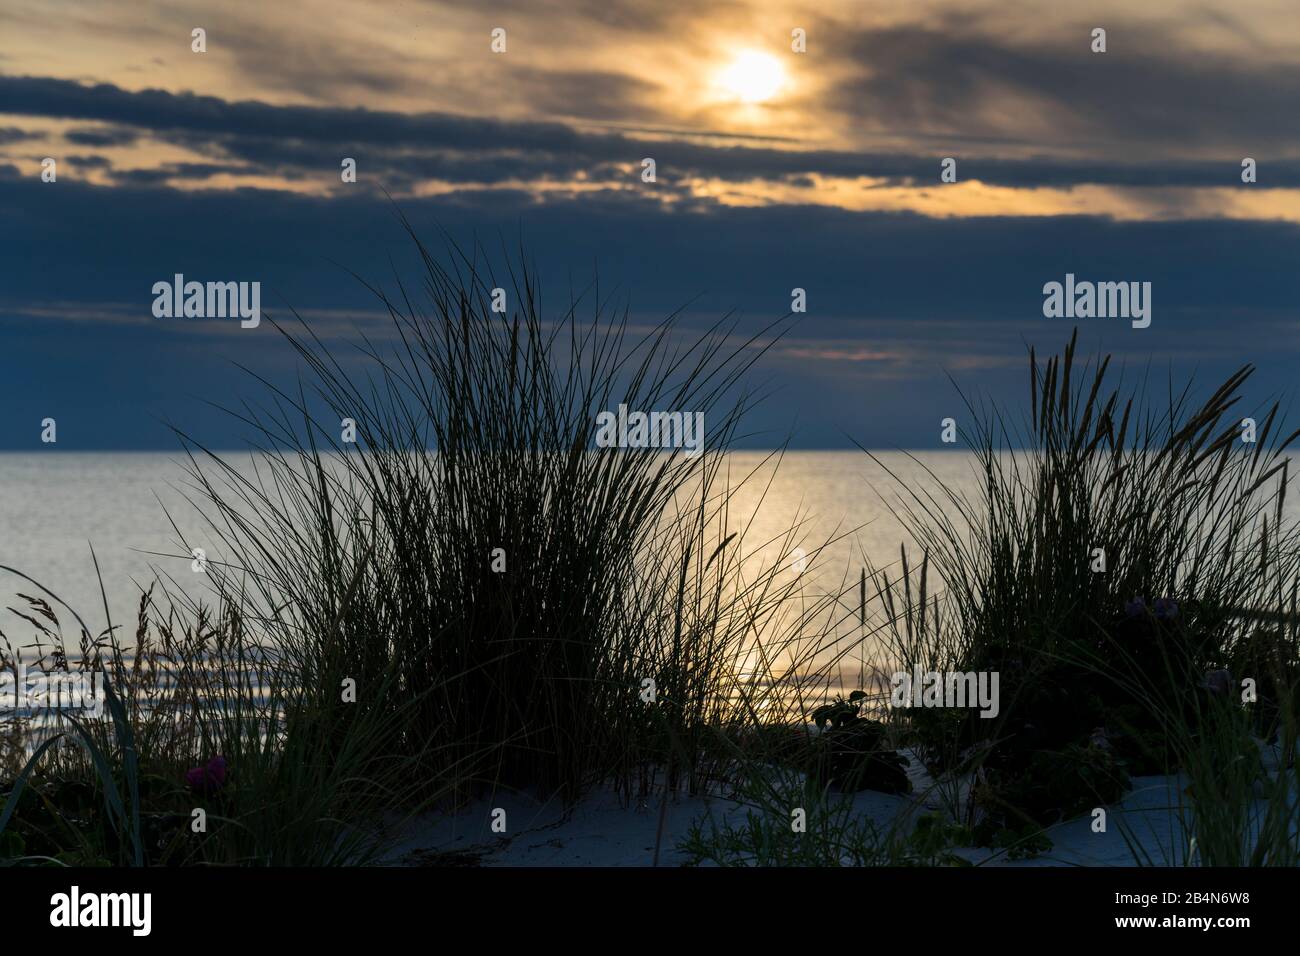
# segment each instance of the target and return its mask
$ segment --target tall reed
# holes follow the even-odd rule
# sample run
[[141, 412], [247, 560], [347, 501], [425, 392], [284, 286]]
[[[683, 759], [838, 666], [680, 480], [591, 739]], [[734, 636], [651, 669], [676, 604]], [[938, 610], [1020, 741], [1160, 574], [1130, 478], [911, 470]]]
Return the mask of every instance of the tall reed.
[[[295, 390], [265, 383], [266, 401], [236, 412], [253, 433], [252, 475], [185, 436], [200, 509], [207, 515], [224, 556], [211, 575], [284, 650], [323, 705], [345, 679], [357, 681], [359, 711], [390, 711], [418, 698], [403, 721], [400, 752], [422, 754], [429, 774], [455, 765], [485, 783], [575, 794], [594, 781], [647, 764], [682, 769], [696, 759], [700, 729], [730, 695], [733, 669], [772, 601], [753, 585], [736, 587], [735, 535], [719, 525], [729, 494], [720, 466], [754, 397], [741, 378], [788, 325], [784, 318], [742, 337], [731, 318], [691, 334], [675, 316], [635, 333], [627, 309], [577, 297], [547, 319], [535, 274], [515, 263], [499, 279], [474, 250], [436, 259], [406, 225], [422, 265], [422, 297], [399, 279], [394, 294], [370, 287], [390, 317], [384, 341], [377, 331], [349, 355], [323, 341], [302, 321], [278, 326], [302, 363], [303, 377]], [[596, 416], [623, 405], [634, 411], [704, 415], [703, 449], [595, 448]], [[355, 423], [355, 446], [343, 439], [344, 419]], [[504, 292], [510, 308], [493, 310]]]
[[[1245, 366], [1198, 402], [1192, 385], [1170, 389], [1167, 407], [1147, 404], [1144, 388], [1115, 384], [1109, 357], [1079, 361], [1075, 333], [1062, 354], [1042, 363], [1029, 351], [1029, 410], [1023, 423], [968, 399], [964, 437], [977, 462], [976, 492], [913, 481], [890, 503], [923, 553], [919, 563], [892, 577], [881, 571], [874, 576], [893, 656], [906, 670], [995, 671], [1000, 675], [1001, 709], [995, 721], [948, 709], [906, 715], [920, 751], [936, 770], [975, 775], [984, 784], [952, 789], [969, 821], [1008, 792], [1031, 798], [1022, 782], [1048, 756], [1073, 760], [1079, 788], [1112, 797], [1125, 767], [1138, 774], [1193, 766], [1212, 734], [1200, 724], [1219, 712], [1206, 706], [1205, 672], [1222, 669], [1258, 679], [1262, 697], [1247, 709], [1256, 733], [1268, 736], [1294, 719], [1297, 648], [1289, 629], [1261, 625], [1295, 593], [1300, 562], [1296, 522], [1285, 508], [1290, 471], [1286, 454], [1299, 432], [1284, 433], [1278, 403], [1247, 414], [1241, 393], [1254, 370]], [[1257, 419], [1255, 442], [1248, 442], [1245, 416]]]

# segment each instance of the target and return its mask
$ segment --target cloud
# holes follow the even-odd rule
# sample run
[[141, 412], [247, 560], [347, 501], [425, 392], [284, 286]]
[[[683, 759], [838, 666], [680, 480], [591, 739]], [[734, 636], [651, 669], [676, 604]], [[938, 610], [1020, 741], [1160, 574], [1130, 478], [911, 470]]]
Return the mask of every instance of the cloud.
[[525, 92], [531, 108], [540, 112], [589, 120], [618, 121], [635, 114], [641, 123], [670, 122], [672, 114], [653, 106], [652, 96], [660, 89], [656, 84], [630, 74], [595, 70], [566, 70], [515, 65], [511, 71], [512, 85]]
[[[651, 144], [623, 133], [586, 131], [560, 122], [512, 121], [430, 113], [410, 114], [354, 108], [272, 105], [254, 101], [229, 102], [216, 97], [152, 90], [130, 92], [109, 84], [88, 85], [50, 78], [0, 76], [0, 96], [15, 104], [12, 110], [27, 115], [100, 121], [183, 146], [216, 160], [244, 162], [250, 174], [296, 174], [336, 167], [340, 156], [354, 156], [374, 180], [399, 188], [423, 180], [490, 184], [546, 178], [628, 184], [627, 167], [653, 153], [666, 183], [692, 176], [732, 182], [760, 179], [810, 183], [809, 176], [881, 178], [886, 183], [932, 185], [937, 181], [938, 155], [782, 149], [738, 143], [712, 144], [666, 140]], [[1015, 159], [979, 156], [959, 159], [960, 178], [1013, 187], [1069, 186], [1089, 183], [1146, 187], [1226, 186], [1239, 183], [1239, 160], [1094, 160], [1042, 157]], [[1300, 187], [1300, 159], [1263, 159], [1262, 181], [1276, 187]]]
[[[640, 36], [681, 30], [684, 24], [703, 12], [698, 0], [498, 0], [493, 6], [499, 13], [513, 16], [528, 15], [538, 26], [556, 31], [572, 30], [574, 24], [580, 24], [589, 29], [593, 26], [608, 28]], [[744, 15], [752, 11], [751, 5], [735, 0], [717, 0], [708, 6], [708, 15], [717, 18]]]
[[[787, 310], [792, 287], [806, 288], [811, 310], [803, 323], [818, 333], [809, 347], [891, 350], [890, 340], [919, 322], [930, 336], [980, 351], [1000, 348], [986, 337], [1010, 340], [1053, 324], [1041, 317], [1042, 285], [1072, 272], [1083, 278], [1153, 281], [1157, 316], [1148, 340], [1220, 336], [1228, 323], [1245, 335], [1247, 325], [1273, 329], [1284, 323], [1300, 291], [1291, 263], [1300, 252], [1300, 228], [1286, 223], [1236, 221], [1112, 222], [1092, 217], [932, 219], [910, 214], [854, 213], [823, 207], [699, 208], [685, 216], [634, 194], [607, 191], [538, 205], [516, 190], [487, 190], [401, 200], [397, 207], [425, 231], [513, 246], [517, 237], [557, 276], [598, 263], [605, 278], [634, 289], [639, 310], [670, 311], [690, 301], [701, 314], [737, 308], [763, 316]], [[349, 302], [338, 301], [348, 283], [333, 261], [373, 276], [388, 273], [388, 254], [404, 245], [389, 202], [360, 192], [322, 198], [255, 189], [184, 192], [147, 185], [141, 178], [113, 188], [61, 181], [56, 188], [28, 178], [0, 181], [0, 215], [16, 226], [1, 248], [11, 266], [5, 292], [23, 302], [57, 299], [54, 286], [85, 299], [121, 301], [176, 271], [272, 282], [294, 306], [359, 308], [368, 303], [363, 289]], [[78, 222], [76, 231], [31, 230], [36, 222]], [[59, 282], [43, 264], [54, 260], [77, 266]], [[219, 171], [200, 167], [193, 176]]]
[[0, 146], [10, 143], [22, 142], [42, 138], [42, 134], [21, 129], [14, 127], [0, 127]]
[[104, 128], [85, 128], [69, 130], [62, 135], [69, 142], [79, 145], [97, 147], [120, 146], [131, 145], [139, 139], [140, 133], [136, 130], [123, 127], [108, 127]]
[[80, 166], [89, 169], [111, 169], [112, 163], [108, 158], [98, 155], [70, 155], [65, 159], [75, 168]]
[[391, 47], [374, 43], [355, 33], [335, 34], [310, 33], [298, 30], [266, 30], [264, 16], [258, 20], [241, 21], [233, 18], [227, 23], [230, 39], [224, 48], [229, 50], [240, 72], [256, 79], [263, 90], [291, 91], [321, 102], [336, 99], [345, 92], [359, 91], [370, 96], [392, 95], [408, 88], [410, 75], [418, 71], [421, 64], [413, 58]]
[[861, 65], [831, 87], [827, 107], [862, 127], [865, 136], [879, 131], [932, 136], [955, 143], [965, 138], [989, 138], [1037, 152], [1069, 152], [1094, 156], [1128, 147], [1136, 158], [1172, 160], [1205, 149], [1237, 156], [1295, 151], [1300, 145], [1295, 125], [1287, 121], [1300, 107], [1300, 64], [1294, 55], [1286, 59], [1195, 48], [1153, 24], [1124, 20], [1111, 23], [1106, 54], [1090, 52], [1090, 25], [1065, 22], [1052, 34], [994, 31], [968, 23], [954, 23], [943, 31], [910, 25], [860, 30], [843, 23], [826, 39], [833, 56]]
[[[1164, 32], [1159, 10], [1108, 14], [1110, 53], [1090, 55], [1086, 26], [1056, 17], [1032, 21], [992, 3], [833, 3], [777, 13], [753, 1], [701, 8], [695, 0], [502, 0], [490, 9], [511, 27], [511, 57], [488, 58], [484, 10], [421, 2], [394, 24], [324, 16], [295, 28], [292, 10], [268, 17], [273, 29], [211, 10], [212, 53], [197, 62], [151, 0], [147, 16], [98, 33], [100, 19], [60, 20], [67, 31], [94, 31], [141, 55], [120, 60], [144, 67], [166, 38], [168, 71], [98, 73], [79, 83], [94, 65], [10, 57], [5, 68], [57, 76], [0, 75], [0, 101], [15, 125], [0, 129], [0, 256], [7, 266], [1, 294], [0, 447], [31, 446], [30, 421], [57, 412], [74, 445], [148, 446], [148, 422], [195, 413], [212, 445], [238, 444], [238, 429], [198, 413], [204, 399], [238, 402], [250, 387], [232, 362], [292, 376], [295, 359], [268, 325], [250, 335], [231, 325], [161, 323], [149, 314], [151, 284], [176, 272], [201, 279], [262, 281], [265, 311], [282, 317], [291, 305], [329, 337], [384, 325], [373, 298], [335, 262], [392, 289], [394, 272], [418, 289], [420, 268], [377, 184], [400, 196], [396, 205], [439, 252], [444, 234], [496, 253], [521, 242], [542, 276], [544, 307], [554, 313], [599, 270], [601, 296], [628, 303], [638, 328], [682, 307], [685, 327], [698, 330], [732, 309], [749, 331], [786, 312], [793, 287], [808, 291], [809, 312], [759, 366], [778, 394], [750, 423], [780, 438], [793, 419], [802, 422], [797, 445], [843, 445], [845, 430], [869, 445], [923, 444], [941, 417], [961, 410], [945, 377], [1022, 398], [1024, 348], [1059, 349], [1072, 325], [1041, 316], [1042, 283], [1065, 276], [1154, 283], [1153, 327], [1138, 333], [1122, 321], [1081, 323], [1082, 350], [1111, 349], [1139, 370], [1149, 360], [1212, 377], [1246, 360], [1259, 363], [1263, 388], [1291, 386], [1300, 345], [1294, 325], [1300, 228], [1276, 220], [1277, 187], [1300, 188], [1300, 135], [1288, 121], [1300, 103], [1300, 65], [1284, 29], [1182, 4]], [[777, 138], [680, 95], [735, 44], [785, 41], [789, 16], [806, 17], [812, 39], [799, 98], [766, 111]], [[936, 192], [940, 157], [957, 157], [962, 186], [917, 214], [833, 207], [837, 190]], [[47, 185], [32, 174], [33, 146], [66, 127], [74, 174]], [[1253, 220], [1217, 221], [1189, 190], [1229, 186], [1258, 204]], [[1084, 215], [1011, 215], [1037, 191], [1072, 190]], [[1139, 191], [1135, 221], [1107, 221], [1090, 185]], [[938, 218], [975, 181], [1019, 192], [984, 191], [986, 215]], [[342, 156], [358, 159], [361, 182], [344, 188], [337, 177]], [[661, 181], [644, 189], [637, 173], [643, 156], [655, 156]], [[1260, 160], [1260, 186], [1240, 185], [1240, 158]], [[44, 22], [40, 6], [29, 3], [25, 27]], [[99, 167], [92, 184], [76, 177], [76, 165]], [[1180, 221], [1150, 221], [1175, 206]]]
[[174, 181], [200, 182], [222, 175], [237, 174], [245, 172], [244, 168], [227, 164], [181, 162], [164, 164], [155, 168], [115, 169], [112, 173], [112, 180], [117, 184], [143, 186], [163, 184]]
[[[1246, 360], [1259, 363], [1262, 388], [1290, 386], [1300, 347], [1292, 315], [1300, 284], [1292, 264], [1300, 255], [1300, 228], [1280, 222], [1115, 223], [1093, 217], [954, 219], [796, 207], [699, 209], [687, 215], [615, 191], [537, 205], [526, 192], [495, 190], [402, 200], [396, 207], [363, 192], [329, 198], [250, 189], [186, 192], [135, 183], [108, 188], [71, 180], [48, 186], [30, 177], [0, 180], [0, 218], [13, 226], [0, 235], [6, 278], [0, 301], [6, 348], [0, 356], [0, 398], [12, 411], [0, 425], [0, 447], [28, 447], [22, 416], [75, 407], [79, 430], [109, 447], [157, 447], [167, 436], [146, 423], [193, 413], [203, 396], [237, 400], [252, 387], [232, 362], [292, 375], [293, 362], [265, 323], [266, 337], [232, 327], [153, 320], [150, 286], [178, 272], [202, 280], [261, 280], [264, 309], [285, 318], [291, 305], [332, 335], [345, 335], [353, 323], [378, 331], [384, 324], [375, 300], [343, 267], [394, 291], [394, 272], [416, 289], [420, 267], [394, 215], [400, 209], [440, 255], [444, 233], [465, 245], [479, 240], [489, 261], [521, 242], [541, 278], [543, 310], [555, 316], [598, 270], [602, 301], [631, 304], [633, 323], [644, 326], [683, 307], [685, 328], [698, 329], [735, 309], [743, 331], [754, 331], [788, 310], [793, 287], [807, 290], [809, 309], [786, 340], [760, 364], [759, 380], [779, 390], [750, 420], [759, 446], [798, 421], [800, 447], [843, 446], [845, 430], [869, 445], [915, 445], [958, 407], [946, 371], [968, 386], [1022, 397], [1024, 349], [1055, 350], [1069, 337], [1071, 322], [1043, 319], [1041, 285], [1064, 276], [1153, 281], [1154, 322], [1148, 331], [1102, 320], [1081, 323], [1081, 350], [1112, 348], [1139, 370], [1151, 356], [1210, 379]], [[203, 436], [221, 448], [238, 444], [239, 431], [226, 421], [203, 419]], [[94, 392], [111, 389], [116, 409], [99, 409]]]

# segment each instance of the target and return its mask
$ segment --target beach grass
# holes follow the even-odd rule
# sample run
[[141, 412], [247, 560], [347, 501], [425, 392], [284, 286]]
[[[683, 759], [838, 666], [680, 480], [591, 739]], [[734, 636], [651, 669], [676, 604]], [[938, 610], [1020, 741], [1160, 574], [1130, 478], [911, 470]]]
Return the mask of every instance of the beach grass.
[[[902, 711], [903, 732], [936, 775], [951, 816], [975, 827], [986, 844], [1028, 838], [1062, 818], [1117, 804], [1134, 774], [1189, 774], [1187, 840], [1195, 836], [1201, 861], [1295, 860], [1294, 776], [1297, 663], [1295, 600], [1300, 549], [1295, 522], [1285, 514], [1289, 449], [1298, 433], [1281, 431], [1281, 405], [1268, 405], [1252, 416], [1242, 412], [1242, 389], [1253, 371], [1243, 367], [1198, 402], [1192, 384], [1171, 389], [1168, 406], [1146, 406], [1141, 386], [1115, 384], [1109, 357], [1080, 361], [1073, 338], [1062, 353], [1042, 364], [1029, 352], [1029, 410], [1023, 422], [969, 400], [964, 436], [980, 472], [975, 492], [904, 484], [891, 506], [923, 552], [918, 562], [872, 575], [885, 633], [902, 672], [998, 672], [1002, 703], [995, 719], [953, 709]], [[1281, 769], [1262, 776], [1256, 750], [1261, 742], [1280, 753]], [[1247, 417], [1259, 420], [1251, 442], [1243, 441]], [[1257, 801], [1262, 787], [1272, 794], [1264, 810]]]
[[[677, 315], [635, 334], [627, 311], [575, 297], [555, 318], [544, 318], [538, 288], [522, 264], [499, 280], [454, 245], [440, 262], [411, 233], [425, 270], [419, 306], [413, 289], [373, 290], [392, 319], [385, 339], [345, 350], [320, 340], [304, 322], [278, 325], [302, 362], [303, 376], [292, 390], [257, 379], [261, 395], [232, 410], [250, 429], [251, 471], [184, 434], [192, 500], [219, 546], [205, 568], [216, 603], [202, 606], [173, 589], [143, 596], [132, 655], [126, 654], [110, 623], [98, 639], [82, 624], [82, 654], [59, 643], [59, 657], [109, 671], [138, 741], [133, 772], [113, 739], [97, 740], [120, 785], [144, 776], [160, 784], [144, 796], [170, 806], [168, 844], [150, 859], [210, 863], [363, 862], [379, 845], [378, 824], [425, 811], [447, 812], [479, 793], [517, 789], [574, 801], [593, 785], [611, 783], [631, 801], [701, 789], [752, 746], [749, 724], [793, 716], [784, 681], [817, 655], [822, 615], [835, 613], [833, 597], [810, 597], [778, 561], [755, 574], [748, 554], [773, 542], [755, 542], [728, 507], [737, 486], [760, 478], [723, 469], [744, 411], [755, 399], [741, 379], [787, 325], [781, 318], [742, 338], [727, 317], [702, 332], [679, 331]], [[618, 406], [702, 414], [707, 424], [700, 453], [651, 447], [593, 448], [596, 415]], [[230, 772], [208, 807], [213, 839], [188, 840], [179, 807], [194, 802], [177, 781], [218, 754]], [[87, 753], [62, 743], [36, 762], [44, 779], [87, 779]], [[499, 314], [490, 305], [503, 287], [514, 306]], [[105, 847], [119, 836], [111, 818], [102, 833]]]
[[[209, 527], [211, 598], [195, 601], [160, 579], [143, 593], [130, 642], [107, 614], [98, 628], [18, 571], [40, 666], [105, 673], [112, 703], [100, 720], [58, 714], [39, 733], [15, 720], [0, 741], [0, 857], [25, 864], [194, 865], [356, 865], [379, 861], [412, 822], [452, 813], [483, 794], [521, 791], [574, 806], [596, 787], [611, 787], [630, 805], [666, 810], [678, 794], [711, 795], [748, 808], [748, 816], [697, 820], [682, 848], [694, 863], [754, 865], [963, 865], [971, 845], [1018, 857], [1040, 853], [1052, 824], [1120, 803], [1135, 774], [1162, 774], [1179, 783], [1174, 844], [1158, 851], [1126, 829], [1136, 862], [1296, 865], [1297, 529], [1284, 513], [1288, 471], [1280, 405], [1260, 410], [1255, 443], [1241, 442], [1243, 369], [1198, 401], [1190, 384], [1157, 409], [1142, 403], [1143, 389], [1113, 384], [1109, 358], [1080, 362], [1074, 341], [1043, 364], [1031, 350], [1026, 420], [969, 401], [963, 432], [980, 474], [976, 493], [896, 479], [902, 496], [885, 497], [920, 552], [824, 591], [789, 569], [788, 555], [806, 544], [814, 563], [829, 542], [802, 542], [798, 523], [775, 540], [756, 540], [734, 494], [781, 464], [779, 451], [750, 473], [732, 474], [727, 457], [755, 400], [748, 373], [788, 327], [788, 315], [743, 335], [732, 317], [693, 333], [676, 314], [644, 329], [592, 288], [550, 314], [522, 254], [493, 271], [479, 248], [434, 254], [407, 228], [423, 268], [417, 284], [373, 289], [390, 325], [350, 345], [321, 339], [302, 319], [274, 323], [298, 357], [301, 375], [292, 386], [251, 378], [256, 396], [229, 410], [249, 429], [249, 461], [214, 451], [184, 432], [191, 503]], [[999, 712], [889, 707], [892, 672], [998, 673]], [[707, 425], [700, 450], [603, 446], [596, 441], [598, 415], [619, 407], [702, 414]], [[908, 761], [923, 764], [928, 788], [888, 827], [858, 816], [851, 795], [863, 787], [909, 795]], [[860, 692], [844, 697], [843, 664], [857, 660]], [[15, 646], [0, 643], [0, 669], [14, 665]]]

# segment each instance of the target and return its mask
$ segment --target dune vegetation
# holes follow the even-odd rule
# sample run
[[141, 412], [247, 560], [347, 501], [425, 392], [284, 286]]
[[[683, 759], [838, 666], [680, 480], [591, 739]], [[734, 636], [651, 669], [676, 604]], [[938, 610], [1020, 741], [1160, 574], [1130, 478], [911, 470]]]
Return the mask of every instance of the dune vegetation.
[[[0, 860], [27, 865], [357, 865], [375, 862], [407, 827], [501, 789], [558, 796], [571, 805], [608, 786], [631, 806], [708, 794], [750, 807], [746, 825], [700, 822], [683, 845], [694, 861], [728, 864], [955, 865], [963, 847], [989, 847], [1014, 857], [1049, 853], [1051, 825], [1115, 803], [1139, 774], [1183, 775], [1178, 845], [1154, 848], [1133, 838], [1135, 863], [1297, 865], [1298, 532], [1285, 513], [1289, 444], [1278, 405], [1259, 413], [1256, 441], [1242, 441], [1244, 368], [1201, 402], [1190, 384], [1159, 409], [1142, 404], [1143, 388], [1112, 385], [1109, 360], [1030, 356], [1025, 419], [971, 402], [963, 437], [982, 473], [977, 494], [901, 482], [880, 501], [903, 519], [912, 538], [896, 567], [855, 570], [843, 591], [816, 592], [779, 559], [755, 566], [755, 553], [820, 552], [793, 527], [780, 541], [754, 541], [747, 518], [730, 507], [737, 487], [764, 474], [732, 474], [727, 459], [754, 401], [750, 373], [790, 325], [788, 315], [745, 335], [733, 317], [692, 335], [675, 315], [645, 330], [591, 289], [551, 314], [525, 265], [494, 273], [478, 251], [433, 254], [412, 235], [424, 267], [416, 286], [372, 290], [391, 318], [385, 333], [345, 345], [323, 340], [298, 317], [273, 323], [295, 351], [302, 374], [291, 384], [249, 379], [256, 396], [228, 410], [248, 427], [251, 468], [183, 433], [193, 503], [222, 547], [208, 565], [209, 598], [189, 599], [160, 575], [129, 627], [66, 604], [17, 570], [17, 617], [32, 640], [0, 638], [0, 668], [12, 669], [24, 647], [29, 667], [104, 675], [107, 701], [101, 717], [54, 711], [45, 723], [10, 714], [0, 726]], [[598, 416], [620, 407], [704, 414], [702, 453], [598, 446]], [[894, 672], [997, 673], [1000, 705], [991, 720], [970, 709], [890, 707]], [[850, 796], [865, 789], [916, 796], [920, 780], [943, 810], [905, 813], [887, 829], [854, 818]], [[873, 661], [858, 687], [841, 687], [830, 676], [853, 655]], [[807, 829], [791, 831], [790, 807], [806, 809]]]

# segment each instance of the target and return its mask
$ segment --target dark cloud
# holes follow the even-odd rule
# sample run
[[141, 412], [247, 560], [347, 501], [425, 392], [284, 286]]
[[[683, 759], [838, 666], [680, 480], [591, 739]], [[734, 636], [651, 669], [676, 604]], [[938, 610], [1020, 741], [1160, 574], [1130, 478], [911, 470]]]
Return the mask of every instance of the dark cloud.
[[242, 24], [232, 22], [229, 27], [238, 40], [228, 46], [240, 73], [255, 78], [261, 87], [271, 90], [286, 90], [320, 101], [329, 101], [345, 91], [362, 91], [375, 97], [405, 92], [409, 85], [408, 76], [420, 67], [420, 63], [389, 47], [364, 43], [356, 33], [344, 33], [341, 39], [325, 40], [318, 35], [300, 35], [293, 31], [266, 32], [255, 20]]
[[[1027, 344], [1054, 351], [1068, 338], [1071, 322], [1042, 317], [1042, 285], [1072, 272], [1082, 278], [1153, 282], [1152, 328], [1133, 331], [1124, 320], [1081, 321], [1082, 349], [1113, 348], [1139, 371], [1149, 361], [1210, 379], [1246, 361], [1259, 363], [1261, 390], [1293, 386], [1300, 336], [1294, 330], [1293, 304], [1300, 296], [1300, 228], [1281, 222], [1202, 221], [1137, 223], [1078, 217], [937, 220], [910, 214], [860, 214], [821, 207], [736, 208], [697, 206], [688, 215], [615, 190], [541, 205], [523, 191], [488, 189], [397, 204], [437, 251], [443, 231], [464, 244], [478, 240], [491, 253], [522, 240], [542, 278], [544, 307], [556, 314], [598, 269], [603, 298], [615, 287], [632, 302], [634, 322], [647, 323], [687, 304], [686, 323], [696, 328], [734, 309], [749, 332], [786, 311], [794, 286], [808, 291], [809, 312], [761, 367], [779, 393], [752, 420], [757, 445], [780, 438], [797, 419], [799, 446], [844, 445], [846, 432], [870, 445], [925, 445], [935, 440], [937, 420], [958, 409], [945, 369], [966, 385], [1022, 398], [1023, 370], [1016, 361]], [[282, 316], [288, 307], [373, 314], [375, 300], [334, 262], [392, 289], [392, 261], [405, 280], [418, 277], [418, 265], [387, 201], [352, 191], [328, 199], [251, 189], [188, 192], [137, 185], [98, 188], [71, 180], [54, 188], [29, 178], [0, 181], [0, 255], [7, 267], [0, 299], [0, 399], [10, 411], [0, 422], [0, 447], [28, 447], [32, 438], [22, 423], [45, 407], [74, 407], [79, 431], [112, 448], [167, 444], [158, 418], [193, 419], [218, 446], [239, 443], [233, 424], [203, 417], [202, 397], [248, 395], [252, 385], [228, 364], [237, 361], [291, 375], [292, 359], [273, 337], [232, 330], [204, 335], [201, 349], [183, 323], [155, 321], [149, 314], [151, 284], [179, 272], [196, 279], [261, 280], [265, 311]], [[96, 391], [112, 391], [113, 409], [96, 406]]]
[[151, 90], [129, 92], [111, 84], [88, 85], [53, 78], [0, 76], [0, 102], [6, 103], [5, 110], [16, 114], [84, 119], [120, 123], [159, 133], [182, 131], [220, 135], [288, 137], [321, 143], [355, 142], [388, 143], [394, 147], [441, 144], [461, 148], [490, 149], [508, 145], [518, 148], [554, 149], [572, 147], [584, 138], [564, 124], [539, 122], [506, 122], [433, 113], [405, 114], [356, 108], [331, 108], [300, 106], [275, 106], [256, 101], [230, 102], [211, 96]]
[[112, 163], [108, 158], [98, 155], [71, 155], [65, 158], [73, 167], [83, 167], [93, 169], [108, 169], [112, 167]]
[[240, 174], [248, 172], [243, 167], [213, 163], [170, 163], [154, 168], [140, 168], [114, 171], [113, 180], [121, 184], [144, 185], [162, 184], [168, 181], [202, 181], [221, 174]]
[[138, 131], [123, 127], [110, 127], [106, 128], [91, 128], [70, 130], [64, 133], [64, 138], [70, 142], [79, 145], [97, 147], [120, 146], [131, 145], [139, 139], [140, 135]]
[[[528, 28], [533, 31], [558, 30], [574, 30], [574, 24], [581, 24], [582, 28], [603, 27], [643, 36], [683, 29], [685, 24], [705, 11], [697, 0], [497, 0], [491, 6], [498, 16], [518, 14], [527, 17]], [[731, 15], [740, 16], [752, 11], [748, 4], [726, 0], [712, 0], [707, 8], [708, 14], [716, 19]]]
[[603, 71], [581, 71], [528, 68], [516, 66], [510, 72], [511, 85], [525, 96], [531, 108], [545, 113], [601, 121], [618, 121], [635, 114], [644, 122], [666, 121], [671, 117], [651, 106], [651, 96], [659, 88], [654, 84], [626, 74]]
[[1093, 155], [1131, 145], [1145, 157], [1177, 158], [1179, 154], [1208, 148], [1239, 156], [1295, 150], [1300, 141], [1291, 118], [1300, 108], [1300, 63], [1261, 58], [1237, 58], [1182, 46], [1156, 24], [1111, 21], [1104, 55], [1090, 51], [1090, 25], [1066, 23], [1052, 36], [1017, 37], [974, 32], [958, 23], [943, 31], [910, 26], [862, 31], [842, 24], [825, 39], [833, 55], [862, 67], [834, 88], [827, 106], [874, 131], [940, 135], [954, 141], [962, 137], [1001, 137], [1041, 151], [1057, 148]]
[[0, 145], [43, 138], [43, 134], [24, 130], [14, 127], [0, 127]]
[[[387, 184], [408, 183], [424, 178], [483, 183], [520, 179], [610, 176], [617, 164], [637, 164], [647, 152], [654, 152], [662, 181], [689, 175], [734, 181], [807, 176], [881, 177], [897, 183], [937, 181], [939, 150], [930, 155], [779, 149], [735, 144], [715, 145], [666, 141], [650, 145], [619, 133], [581, 131], [559, 122], [516, 122], [432, 113], [408, 114], [353, 108], [275, 106], [254, 101], [230, 102], [214, 97], [149, 90], [132, 93], [106, 83], [92, 86], [48, 78], [0, 77], [0, 97], [12, 101], [14, 113], [95, 120], [129, 126], [219, 159], [237, 159], [250, 164], [250, 171], [281, 172], [333, 169], [341, 156], [353, 156]], [[1226, 156], [1222, 161], [1101, 161], [1041, 157], [1009, 159], [958, 154], [960, 177], [1006, 186], [1066, 186], [1082, 183], [1142, 186], [1213, 186], [1239, 183], [1239, 157]], [[1260, 181], [1272, 186], [1300, 186], [1300, 159], [1257, 157], [1264, 168]]]

